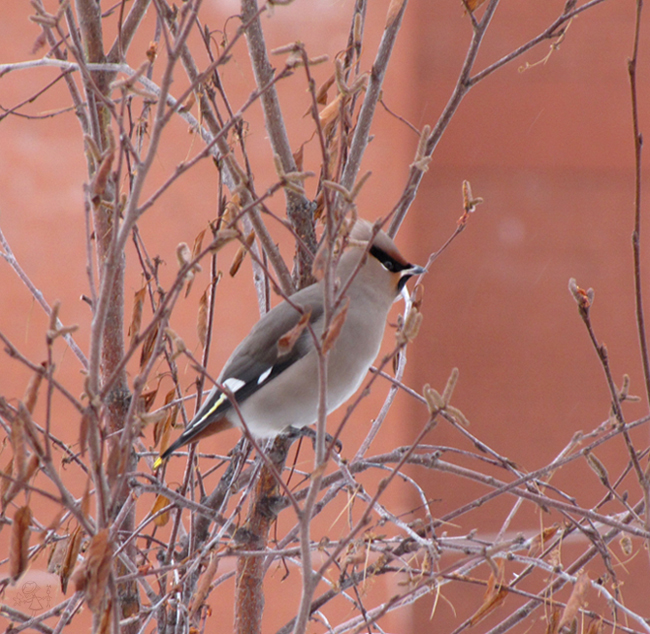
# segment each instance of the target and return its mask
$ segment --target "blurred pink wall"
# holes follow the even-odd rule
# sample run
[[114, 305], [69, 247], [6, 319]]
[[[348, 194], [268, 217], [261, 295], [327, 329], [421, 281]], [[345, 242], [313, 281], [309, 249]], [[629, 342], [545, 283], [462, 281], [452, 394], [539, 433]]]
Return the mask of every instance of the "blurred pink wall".
[[[634, 393], [643, 393], [634, 314], [631, 238], [633, 223], [633, 144], [626, 61], [632, 50], [634, 4], [609, 1], [574, 20], [562, 45], [545, 63], [520, 73], [522, 64], [539, 62], [550, 49], [547, 41], [491, 76], [471, 90], [436, 150], [417, 200], [397, 239], [401, 250], [420, 264], [450, 236], [462, 211], [461, 182], [468, 178], [476, 195], [485, 198], [462, 235], [434, 265], [425, 281], [424, 326], [409, 354], [407, 382], [418, 391], [427, 382], [441, 390], [453, 366], [461, 376], [452, 402], [471, 420], [471, 433], [529, 471], [548, 463], [578, 430], [590, 431], [608, 416], [609, 400], [604, 377], [567, 287], [569, 277], [597, 291], [592, 316], [599, 339], [607, 343], [616, 382], [628, 372]], [[87, 292], [82, 191], [86, 176], [80, 129], [72, 112], [36, 122], [11, 116], [0, 121], [0, 226], [25, 270], [50, 303], [61, 299], [63, 322], [82, 325], [76, 340], [86, 348], [90, 312], [79, 296]], [[386, 105], [418, 126], [433, 124], [450, 96], [472, 32], [459, 2], [411, 0], [384, 88]], [[212, 162], [206, 161], [183, 177], [142, 220], [141, 229], [152, 249], [167, 263], [162, 277], [169, 282], [176, 270], [175, 247], [181, 240], [189, 243], [215, 214], [218, 182]], [[359, 198], [360, 213], [371, 220], [389, 211], [400, 195], [417, 143], [416, 135], [380, 107], [362, 169], [374, 172]], [[297, 0], [291, 8], [276, 7], [274, 17], [263, 17], [270, 48], [301, 38], [311, 55], [335, 54], [345, 47], [351, 3]], [[44, 360], [46, 317], [7, 265], [0, 260], [0, 328], [33, 362]], [[480, 54], [477, 69], [481, 69], [544, 29], [560, 13], [564, 2], [502, 2]], [[219, 288], [212, 369], [216, 371], [257, 317], [247, 265], [234, 280], [225, 277]], [[445, 633], [480, 606], [483, 588], [454, 585], [443, 589], [458, 615], [442, 600], [432, 621], [428, 621], [434, 597], [392, 617], [395, 631], [406, 632], [429, 626]], [[0, 63], [28, 60], [39, 28], [28, 21], [29, 5], [11, 2], [0, 21]], [[426, 408], [400, 396], [372, 450], [378, 451], [409, 442], [427, 419]], [[303, 76], [299, 72], [279, 88], [294, 149], [312, 134]], [[486, 491], [436, 474], [423, 476], [434, 517]], [[53, 69], [34, 69], [0, 77], [0, 106], [10, 108], [57, 75]], [[257, 169], [259, 193], [276, 179], [258, 106], [245, 116], [250, 123], [248, 150]], [[201, 146], [182, 122], [174, 123], [156, 165], [159, 180]], [[172, 326], [196, 353], [199, 349], [195, 328], [198, 299], [208, 280], [204, 275], [173, 315]], [[237, 106], [251, 91], [246, 49], [240, 42], [234, 54], [242, 60], [224, 68], [223, 79]], [[484, 531], [498, 531], [514, 501], [503, 498], [490, 506], [489, 512], [459, 518], [462, 533], [475, 526]], [[0, 360], [0, 395], [22, 395], [30, 373], [4, 355]], [[370, 3], [363, 67], [369, 71], [384, 22], [387, 2]], [[58, 377], [80, 394], [82, 382], [78, 360], [59, 343], [56, 360]], [[639, 79], [642, 130], [648, 124], [648, 36], [644, 29]], [[24, 111], [36, 115], [68, 105], [63, 83]], [[237, 3], [205, 3], [202, 20], [219, 29]], [[269, 633], [284, 622], [292, 607], [273, 599], [271, 587], [265, 618]], [[513, 529], [531, 532], [558, 519], [542, 517], [532, 508], [516, 518]], [[473, 447], [442, 422], [428, 438], [432, 444]], [[570, 490], [577, 477], [597, 484], [595, 475], [576, 467], [557, 474], [552, 483]], [[626, 453], [613, 444], [598, 455], [616, 475], [626, 463]], [[149, 34], [131, 48], [130, 63], [139, 66], [154, 30], [149, 19]], [[76, 420], [61, 420], [60, 436], [76, 443]], [[635, 610], [645, 601], [636, 585], [625, 592], [626, 603]], [[377, 407], [369, 402], [359, 414], [360, 429], [366, 430]], [[624, 409], [630, 421], [648, 412], [646, 400]], [[226, 452], [237, 436], [229, 433], [214, 441], [215, 451]], [[313, 141], [307, 149], [305, 169], [316, 169], [317, 149]], [[596, 502], [588, 489], [574, 492], [583, 507]], [[126, 281], [128, 302], [141, 283], [137, 274]], [[356, 450], [354, 429], [343, 438], [348, 454]], [[284, 198], [276, 194], [270, 206], [282, 214]], [[420, 504], [414, 497], [403, 499], [403, 513]], [[331, 66], [316, 69], [319, 83], [331, 73]], [[220, 266], [227, 270], [233, 250], [221, 255]], [[374, 394], [380, 402], [388, 388], [381, 384]], [[189, 386], [194, 374], [186, 365], [184, 379]], [[375, 592], [393, 592], [381, 582]], [[493, 617], [474, 631], [486, 631]], [[219, 618], [230, 618], [226, 605]]]

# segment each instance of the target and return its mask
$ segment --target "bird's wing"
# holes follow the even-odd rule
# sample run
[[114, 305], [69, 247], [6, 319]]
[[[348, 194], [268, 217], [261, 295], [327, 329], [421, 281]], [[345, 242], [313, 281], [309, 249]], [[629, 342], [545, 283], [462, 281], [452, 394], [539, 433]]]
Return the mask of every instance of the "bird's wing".
[[[277, 306], [264, 316], [254, 327], [249, 334], [235, 350], [224, 367], [219, 380], [233, 392], [237, 401], [242, 402], [259, 389], [307, 354], [313, 348], [312, 336], [307, 325], [316, 326], [316, 334], [320, 334], [317, 327], [323, 315], [323, 311], [320, 285], [314, 285], [296, 293], [290, 298], [291, 304], [284, 302]], [[304, 314], [308, 316], [302, 331], [296, 333], [298, 337], [286, 348], [286, 339], [291, 339], [291, 332], [300, 329], [299, 323]], [[294, 306], [301, 307], [298, 311]]]
[[[249, 334], [234, 351], [224, 367], [218, 382], [230, 390], [238, 403], [243, 403], [246, 399], [304, 356], [313, 348], [309, 329], [305, 327], [288, 350], [281, 349], [281, 340], [298, 325], [303, 315], [308, 315], [308, 323], [313, 326], [318, 324], [323, 314], [322, 301], [317, 301], [322, 291], [320, 285], [313, 285], [291, 296], [291, 303], [283, 302], [267, 313], [253, 328]], [[214, 421], [224, 416], [232, 407], [232, 403], [220, 389], [215, 386], [197, 414], [185, 430], [179, 439], [184, 444], [196, 436]], [[301, 307], [298, 311], [294, 306]]]

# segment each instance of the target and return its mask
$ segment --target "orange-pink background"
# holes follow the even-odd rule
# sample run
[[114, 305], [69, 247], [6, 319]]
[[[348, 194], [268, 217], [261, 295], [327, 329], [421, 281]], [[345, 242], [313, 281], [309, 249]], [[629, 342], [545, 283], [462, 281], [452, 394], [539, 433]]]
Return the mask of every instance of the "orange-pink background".
[[[573, 21], [562, 44], [545, 62], [520, 73], [522, 65], [542, 60], [550, 49], [547, 41], [494, 74], [470, 91], [438, 146], [414, 206], [396, 241], [407, 257], [420, 264], [450, 236], [462, 211], [461, 182], [469, 179], [475, 195], [485, 199], [459, 239], [436, 263], [425, 281], [424, 326], [410, 352], [407, 382], [419, 391], [426, 381], [441, 390], [453, 366], [461, 371], [453, 401], [472, 422], [471, 432], [528, 471], [549, 463], [578, 430], [589, 431], [608, 417], [609, 398], [602, 372], [567, 287], [569, 277], [596, 291], [593, 319], [597, 334], [608, 346], [615, 378], [620, 385], [623, 372], [631, 375], [633, 392], [644, 393], [634, 314], [631, 243], [634, 185], [632, 125], [626, 61], [632, 50], [634, 2], [607, 1]], [[80, 130], [72, 112], [55, 118], [33, 121], [12, 117], [0, 121], [0, 226], [26, 272], [50, 303], [61, 299], [63, 322], [82, 325], [76, 339], [87, 349], [89, 310], [79, 297], [88, 291], [85, 262], [82, 186], [87, 179]], [[411, 0], [384, 87], [385, 104], [418, 127], [434, 123], [449, 98], [471, 36], [470, 24], [458, 1]], [[169, 282], [176, 270], [175, 247], [181, 240], [189, 243], [215, 214], [217, 183], [213, 165], [206, 160], [176, 183], [143, 219], [140, 227], [152, 251], [164, 260], [163, 279]], [[399, 196], [418, 140], [414, 133], [379, 107], [362, 170], [374, 172], [359, 200], [360, 215], [373, 219], [388, 212]], [[298, 0], [262, 19], [270, 48], [301, 39], [312, 56], [328, 53], [332, 59], [345, 46], [352, 2]], [[539, 33], [560, 13], [564, 2], [502, 1], [477, 62], [479, 70]], [[44, 359], [46, 317], [7, 265], [0, 261], [0, 329], [35, 363]], [[215, 344], [210, 365], [215, 372], [257, 317], [249, 267], [232, 280], [226, 277], [218, 290]], [[39, 29], [27, 20], [27, 3], [5, 5], [0, 26], [0, 63], [28, 60]], [[294, 150], [310, 137], [312, 126], [305, 114], [309, 104], [303, 76], [298, 73], [278, 89]], [[378, 451], [409, 442], [426, 419], [426, 409], [401, 396], [373, 448]], [[258, 105], [245, 115], [251, 130], [246, 142], [257, 173], [256, 190], [262, 193], [276, 178]], [[448, 631], [481, 604], [482, 587], [447, 586], [443, 592], [458, 614], [442, 601], [432, 622], [437, 631]], [[435, 517], [485, 491], [439, 475], [425, 475], [425, 488]], [[155, 169], [158, 182], [202, 145], [177, 121], [165, 138]], [[15, 72], [0, 78], [0, 106], [9, 108], [57, 75], [53, 68]], [[581, 507], [593, 505], [602, 493], [594, 473], [575, 468], [557, 474], [552, 482], [576, 496]], [[246, 48], [239, 44], [222, 77], [236, 108], [252, 90]], [[171, 325], [196, 353], [199, 349], [195, 328], [197, 302], [207, 277], [175, 311]], [[362, 68], [369, 71], [380, 36], [388, 2], [370, 2]], [[476, 526], [487, 535], [498, 530], [513, 502], [505, 497], [492, 504], [487, 513], [462, 518], [462, 532]], [[0, 395], [20, 397], [30, 373], [4, 355], [0, 360]], [[637, 575], [647, 576], [647, 561], [642, 553], [629, 569], [624, 596], [629, 606], [641, 611], [648, 584], [639, 585]], [[397, 631], [408, 632], [428, 624], [433, 598], [403, 611], [390, 622]], [[57, 373], [76, 394], [81, 392], [80, 366], [70, 351], [57, 346]], [[648, 122], [648, 35], [643, 28], [638, 82], [642, 131]], [[236, 3], [205, 3], [201, 19], [217, 30], [237, 7]], [[69, 104], [62, 84], [24, 111], [34, 115]], [[293, 607], [268, 596], [264, 631], [280, 626]], [[627, 462], [624, 448], [617, 441], [598, 454], [614, 477]], [[451, 429], [441, 423], [431, 435], [430, 443], [472, 448]], [[150, 19], [128, 60], [139, 66], [154, 30]], [[531, 510], [515, 528], [533, 533], [545, 520]], [[61, 436], [74, 443], [76, 420], [58, 419]], [[625, 409], [630, 420], [647, 413], [646, 399]], [[225, 435], [214, 442], [214, 451], [227, 452], [237, 435]], [[307, 149], [305, 168], [318, 171], [314, 141]], [[136, 272], [127, 279], [127, 304], [141, 282]], [[393, 507], [405, 513], [419, 503], [415, 497]], [[281, 214], [283, 197], [276, 194], [270, 205]], [[229, 606], [213, 606], [229, 624]], [[332, 72], [330, 66], [316, 70], [320, 81]], [[193, 376], [188, 366], [181, 368], [188, 386]], [[232, 253], [227, 251], [219, 265], [226, 270]], [[349, 453], [355, 452], [354, 435], [348, 435]], [[387, 390], [383, 384], [374, 391], [380, 400]], [[647, 431], [634, 437], [645, 447]], [[397, 589], [379, 586], [388, 598]], [[643, 257], [643, 273], [648, 280], [647, 258]]]

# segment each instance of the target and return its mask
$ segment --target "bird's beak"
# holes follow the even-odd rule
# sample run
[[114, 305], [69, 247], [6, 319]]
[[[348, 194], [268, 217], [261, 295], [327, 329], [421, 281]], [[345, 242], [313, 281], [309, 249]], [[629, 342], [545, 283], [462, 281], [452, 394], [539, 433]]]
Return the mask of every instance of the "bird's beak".
[[427, 269], [421, 266], [417, 265], [411, 265], [411, 267], [407, 269], [404, 270], [402, 274], [404, 275], [405, 274], [409, 276], [421, 275], [427, 272]]

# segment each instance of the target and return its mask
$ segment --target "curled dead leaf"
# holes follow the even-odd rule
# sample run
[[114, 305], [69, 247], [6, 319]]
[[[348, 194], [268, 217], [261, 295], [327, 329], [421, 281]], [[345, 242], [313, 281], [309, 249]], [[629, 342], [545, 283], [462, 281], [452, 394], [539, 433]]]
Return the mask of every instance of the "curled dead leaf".
[[116, 439], [111, 444], [106, 465], [106, 473], [110, 482], [113, 482], [123, 473], [127, 463], [126, 457], [127, 451], [122, 447], [120, 442]]
[[251, 248], [255, 238], [255, 234], [253, 230], [246, 236], [245, 243], [240, 246], [236, 254], [230, 267], [229, 273], [231, 277], [235, 276], [239, 270], [247, 253]]
[[557, 630], [561, 631], [563, 627], [570, 626], [573, 621], [578, 615], [579, 610], [584, 606], [587, 591], [590, 586], [589, 576], [586, 571], [582, 570], [578, 573], [572, 592], [562, 613]]
[[59, 575], [62, 593], [66, 594], [69, 581], [77, 563], [78, 556], [80, 552], [84, 534], [80, 526], [78, 526], [67, 540], [67, 546], [60, 569]]
[[199, 232], [195, 238], [192, 250], [192, 259], [196, 258], [200, 253], [202, 249], [202, 245], [206, 231], [206, 228], [205, 228]]
[[155, 389], [140, 393], [140, 400], [141, 410], [145, 412], [149, 412], [156, 398], [159, 387], [159, 384]]
[[226, 229], [218, 231], [215, 235], [210, 247], [211, 253], [215, 253], [218, 251], [230, 242], [238, 238], [240, 234], [236, 229]]
[[11, 485], [12, 481], [13, 464], [14, 458], [12, 456], [7, 463], [0, 476], [0, 498], [2, 501], [2, 508], [4, 509], [6, 505], [10, 500], [6, 497]]
[[465, 0], [464, 2], [466, 10], [467, 12], [467, 10], [472, 13], [486, 1], [484, 0]]
[[[98, 613], [103, 603], [108, 594], [107, 583], [111, 568], [112, 560], [112, 550], [109, 538], [110, 536], [109, 529], [102, 529], [91, 540], [86, 552], [86, 560], [84, 565], [83, 574], [85, 578], [84, 588], [87, 602], [93, 613]], [[75, 584], [77, 579], [75, 574]]]
[[280, 357], [284, 356], [290, 352], [308, 324], [311, 316], [311, 310], [303, 314], [296, 325], [279, 339], [277, 343], [278, 354]]
[[[151, 510], [151, 515], [156, 515], [160, 511], [166, 507], [169, 506], [170, 502], [168, 498], [158, 493]], [[168, 510], [154, 517], [153, 521], [156, 526], [160, 527], [164, 526], [168, 523], [170, 515]]]
[[204, 291], [201, 297], [199, 303], [197, 322], [197, 334], [202, 347], [205, 348], [207, 339], [208, 323], [208, 310], [209, 288]]
[[319, 116], [319, 120], [325, 136], [327, 136], [339, 117], [341, 102], [343, 95], [339, 92], [333, 100], [320, 111]]
[[493, 571], [489, 578], [483, 603], [471, 618], [470, 625], [473, 626], [481, 621], [503, 603], [508, 593], [508, 589], [503, 580], [504, 576], [504, 562], [500, 561], [496, 573]]
[[139, 333], [142, 321], [143, 312], [146, 293], [146, 286], [145, 286], [135, 293], [134, 298], [134, 304], [133, 306], [130, 324], [128, 330], [128, 334], [131, 346]]
[[16, 480], [23, 480], [26, 467], [27, 453], [25, 438], [24, 421], [23, 417], [16, 415], [11, 422], [11, 441], [14, 454], [13, 459], [13, 475]]
[[[38, 392], [44, 373], [42, 372], [36, 372], [31, 377], [22, 400], [29, 413], [32, 414], [37, 400]], [[47, 365], [44, 361], [41, 366], [44, 370]]]
[[140, 359], [140, 369], [147, 365], [153, 353], [159, 330], [159, 323], [156, 323], [154, 327], [149, 331], [143, 342]]
[[28, 565], [29, 551], [30, 525], [32, 517], [32, 513], [29, 506], [24, 506], [17, 509], [14, 515], [10, 542], [9, 563], [9, 575], [13, 585], [26, 570]]
[[[173, 406], [165, 410], [167, 414], [164, 420], [154, 425], [154, 446], [159, 447], [160, 453], [163, 453], [169, 445], [169, 441], [172, 429], [176, 422], [178, 411], [178, 406]], [[171, 389], [166, 395], [165, 400], [165, 405], [168, 405], [175, 399], [176, 395], [175, 389]]]
[[330, 350], [338, 338], [346, 319], [349, 306], [349, 298], [346, 298], [343, 305], [333, 318], [329, 327], [325, 334], [322, 346], [322, 352], [325, 354]]

